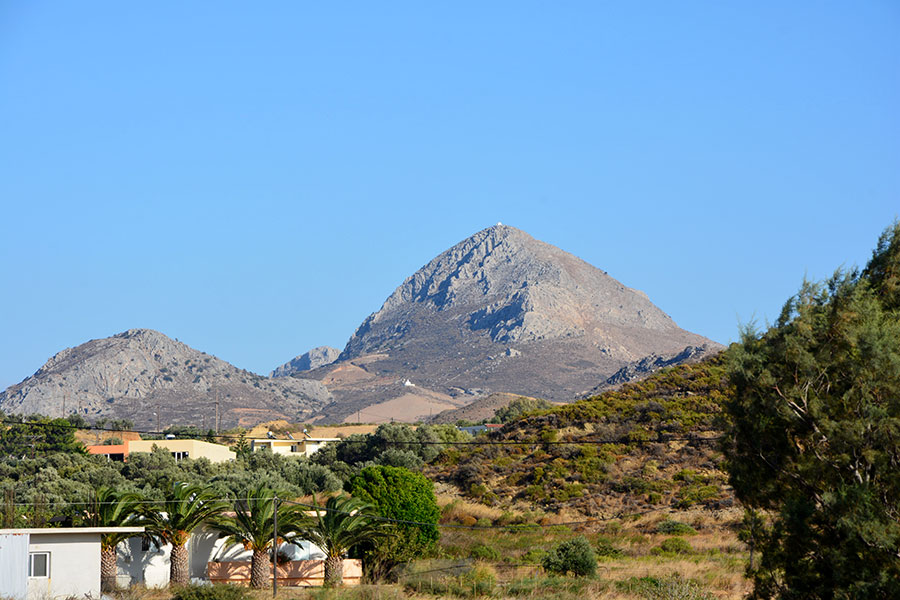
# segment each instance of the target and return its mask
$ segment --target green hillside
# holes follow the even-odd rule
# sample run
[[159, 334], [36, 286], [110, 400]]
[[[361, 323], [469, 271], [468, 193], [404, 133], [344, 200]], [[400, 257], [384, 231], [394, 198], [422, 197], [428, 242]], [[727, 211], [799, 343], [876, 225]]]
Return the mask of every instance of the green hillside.
[[662, 370], [641, 381], [578, 402], [525, 416], [483, 439], [505, 444], [449, 449], [429, 468], [429, 476], [457, 487], [461, 493], [491, 505], [535, 504], [545, 511], [558, 512], [564, 507], [589, 515], [612, 515], [621, 511], [636, 512], [662, 507], [685, 508], [700, 504], [712, 507], [730, 505], [734, 500], [721, 467], [718, 438], [723, 428], [722, 403], [731, 392], [726, 382], [726, 351], [701, 362]]

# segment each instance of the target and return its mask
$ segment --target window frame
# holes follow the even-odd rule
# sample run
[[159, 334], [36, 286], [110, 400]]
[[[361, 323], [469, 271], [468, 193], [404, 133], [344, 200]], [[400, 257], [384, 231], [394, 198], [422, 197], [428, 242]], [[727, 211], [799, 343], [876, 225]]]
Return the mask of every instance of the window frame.
[[[44, 579], [50, 577], [50, 567], [51, 553], [48, 551], [37, 551], [33, 552], [29, 552], [28, 567], [28, 578], [37, 578]], [[35, 558], [38, 556], [45, 556], [44, 565], [43, 564], [45, 573], [41, 575], [34, 574], [35, 568]]]

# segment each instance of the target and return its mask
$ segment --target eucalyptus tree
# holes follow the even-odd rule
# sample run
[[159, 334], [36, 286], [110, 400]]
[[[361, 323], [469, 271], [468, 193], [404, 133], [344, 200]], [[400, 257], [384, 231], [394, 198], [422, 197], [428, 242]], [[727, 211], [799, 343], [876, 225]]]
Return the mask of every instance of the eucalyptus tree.
[[222, 537], [226, 536], [229, 543], [243, 545], [244, 549], [252, 550], [250, 586], [256, 588], [265, 587], [269, 578], [269, 550], [277, 555], [277, 549], [273, 544], [275, 533], [275, 517], [277, 513], [279, 539], [290, 539], [290, 534], [303, 516], [301, 506], [286, 503], [279, 501], [289, 495], [286, 491], [278, 492], [263, 486], [259, 486], [247, 492], [246, 496], [234, 502], [234, 513], [226, 513], [213, 518], [209, 523], [213, 528], [219, 531]]
[[174, 484], [167, 494], [163, 502], [145, 506], [142, 519], [138, 522], [147, 528], [147, 532], [165, 543], [171, 544], [170, 567], [170, 583], [189, 584], [189, 564], [187, 551], [185, 546], [192, 532], [203, 523], [229, 509], [228, 503], [220, 499], [213, 488], [192, 484], [179, 482]]

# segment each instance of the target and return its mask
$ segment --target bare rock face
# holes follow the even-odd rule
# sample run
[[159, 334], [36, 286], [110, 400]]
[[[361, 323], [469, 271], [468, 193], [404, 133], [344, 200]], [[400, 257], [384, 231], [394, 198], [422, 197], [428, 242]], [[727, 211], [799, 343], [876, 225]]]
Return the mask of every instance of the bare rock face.
[[641, 379], [661, 369], [682, 364], [699, 362], [703, 358], [709, 355], [709, 348], [705, 346], [687, 346], [678, 354], [662, 356], [655, 354], [648, 355], [639, 360], [624, 366], [603, 382], [591, 390], [582, 394], [584, 398], [594, 396], [606, 390], [620, 386], [631, 381]]
[[320, 346], [305, 353], [278, 367], [270, 373], [269, 377], [283, 377], [325, 366], [337, 360], [340, 355], [341, 351], [335, 348], [324, 346]]
[[293, 421], [301, 420], [332, 400], [327, 388], [319, 381], [295, 378], [270, 379], [237, 368], [222, 360], [191, 348], [158, 332], [145, 329], [133, 329], [107, 338], [96, 340], [59, 352], [32, 376], [0, 393], [0, 410], [11, 413], [65, 416], [74, 412], [90, 418], [104, 417], [130, 419], [140, 428], [156, 427], [158, 415], [161, 427], [173, 424], [191, 424], [207, 428], [215, 427], [217, 402], [220, 428], [251, 424], [276, 418], [287, 418]]
[[352, 367], [367, 374], [364, 383], [347, 383], [345, 376], [338, 387], [328, 384], [337, 399], [319, 415], [326, 420], [340, 420], [370, 399], [384, 403], [389, 393], [379, 382], [409, 379], [421, 386], [456, 398], [477, 397], [499, 391], [557, 401], [571, 401], [580, 392], [601, 383], [622, 367], [651, 354], [669, 355], [691, 346], [715, 353], [721, 345], [682, 329], [642, 292], [629, 288], [601, 270], [560, 249], [537, 240], [521, 230], [499, 224], [479, 232], [442, 253], [404, 281], [375, 312], [360, 325], [335, 363], [307, 375], [327, 382], [336, 369]]
[[605, 273], [572, 255], [540, 241], [513, 227], [498, 225], [479, 232], [435, 258], [398, 287], [379, 311], [367, 318], [350, 339], [341, 357], [349, 358], [386, 349], [397, 337], [415, 335], [413, 328], [425, 317], [431, 317], [427, 326], [435, 326], [437, 321], [454, 321], [454, 326], [478, 334], [483, 333], [494, 343], [528, 342], [584, 336], [602, 342], [605, 327], [634, 328], [668, 333], [679, 330], [670, 317], [653, 305], [644, 293], [626, 287]]

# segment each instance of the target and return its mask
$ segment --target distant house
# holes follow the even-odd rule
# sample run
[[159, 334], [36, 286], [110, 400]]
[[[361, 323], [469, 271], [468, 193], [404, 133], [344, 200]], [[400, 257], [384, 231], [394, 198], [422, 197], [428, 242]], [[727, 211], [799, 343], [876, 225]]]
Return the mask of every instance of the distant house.
[[226, 446], [198, 440], [188, 439], [165, 439], [163, 440], [138, 440], [128, 441], [120, 445], [99, 445], [87, 446], [87, 450], [91, 454], [107, 456], [110, 460], [119, 461], [126, 461], [129, 454], [139, 452], [151, 452], [154, 446], [167, 450], [178, 460], [185, 458], [206, 458], [213, 462], [223, 462], [236, 459], [236, 454]]
[[253, 451], [258, 451], [265, 448], [269, 449], [273, 453], [300, 456], [309, 456], [316, 452], [327, 444], [341, 441], [341, 438], [315, 438], [307, 437], [299, 440], [289, 439], [256, 438], [249, 441]]
[[90, 445], [86, 446], [88, 453], [92, 455], [100, 455], [105, 456], [109, 460], [119, 462], [123, 462], [126, 460], [128, 453], [128, 445], [123, 443], [114, 445], [110, 444], [104, 445]]
[[503, 424], [482, 424], [484, 425], [479, 425], [458, 427], [459, 430], [466, 432], [473, 436], [486, 431], [495, 430], [503, 427]]
[[99, 598], [101, 590], [101, 535], [108, 533], [143, 533], [143, 527], [87, 527], [73, 528], [0, 529], [0, 597], [15, 600], [38, 600], [86, 596]]

